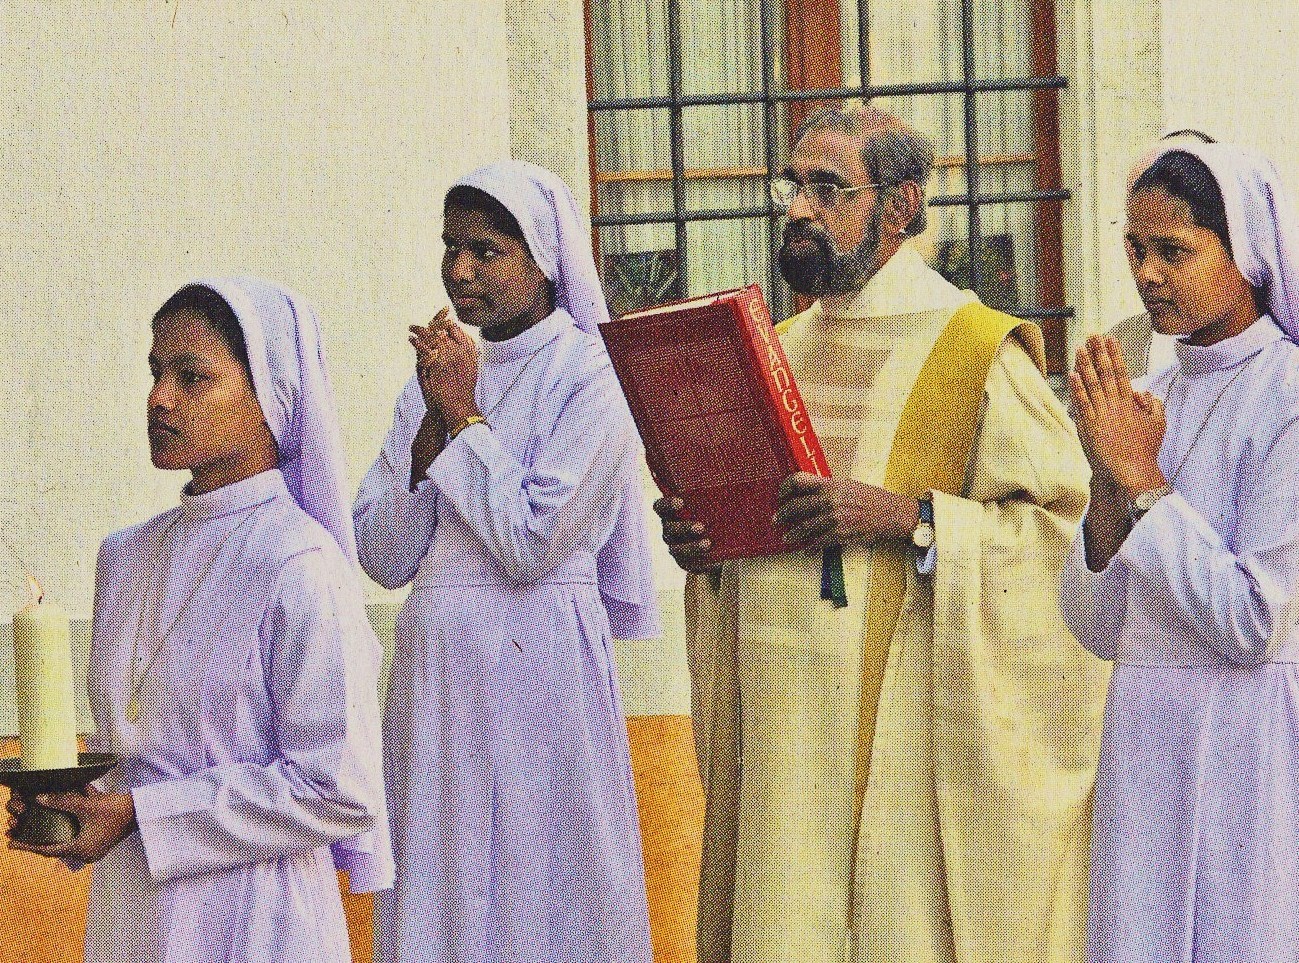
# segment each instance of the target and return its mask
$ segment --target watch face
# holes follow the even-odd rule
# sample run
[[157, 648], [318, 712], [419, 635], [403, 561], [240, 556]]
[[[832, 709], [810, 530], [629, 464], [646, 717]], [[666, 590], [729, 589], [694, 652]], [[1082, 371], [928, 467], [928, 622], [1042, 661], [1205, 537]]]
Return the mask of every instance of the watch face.
[[1152, 509], [1159, 499], [1174, 491], [1170, 486], [1165, 486], [1140, 492], [1131, 501], [1131, 512], [1138, 516]]
[[1170, 491], [1166, 486], [1160, 488], [1143, 491], [1136, 496], [1133, 501], [1133, 505], [1135, 509], [1143, 513], [1149, 511], [1159, 499]]
[[934, 544], [934, 530], [931, 524], [926, 522], [922, 522], [913, 533], [912, 540], [915, 547], [921, 550], [927, 550]]

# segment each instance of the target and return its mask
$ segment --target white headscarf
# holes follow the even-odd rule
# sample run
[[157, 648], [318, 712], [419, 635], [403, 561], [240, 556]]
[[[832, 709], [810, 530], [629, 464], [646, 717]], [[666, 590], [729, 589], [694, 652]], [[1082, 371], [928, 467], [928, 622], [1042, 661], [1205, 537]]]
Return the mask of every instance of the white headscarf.
[[555, 287], [556, 307], [566, 309], [581, 330], [598, 337], [598, 325], [610, 319], [593, 256], [589, 229], [568, 186], [555, 174], [537, 165], [521, 161], [507, 160], [479, 168], [458, 181], [455, 186], [469, 186], [485, 192], [503, 204], [519, 224], [534, 262]]
[[1299, 340], [1299, 268], [1294, 259], [1299, 241], [1299, 228], [1275, 165], [1263, 155], [1244, 147], [1219, 143], [1182, 143], [1168, 145], [1149, 158], [1146, 170], [1162, 155], [1175, 151], [1185, 152], [1203, 161], [1219, 185], [1225, 206], [1233, 260], [1250, 285], [1265, 292], [1269, 314], [1291, 340]]
[[1179, 149], [1181, 145], [1189, 143], [1193, 144], [1216, 143], [1216, 140], [1207, 133], [1189, 128], [1183, 128], [1164, 133], [1153, 145], [1142, 153], [1130, 168], [1127, 180], [1127, 189], [1129, 193], [1135, 181], [1153, 162], [1156, 158], [1172, 149]]
[[357, 553], [336, 404], [327, 371], [319, 320], [309, 305], [291, 290], [257, 278], [244, 277], [196, 281], [193, 286], [208, 288], [225, 300], [236, 316], [244, 334], [255, 393], [279, 450], [279, 466], [289, 492], [301, 508], [329, 531], [350, 563], [357, 566]]
[[[604, 343], [597, 326], [610, 318], [594, 262], [588, 225], [579, 213], [575, 199], [566, 184], [556, 174], [531, 163], [509, 160], [479, 168], [458, 181], [455, 186], [469, 186], [484, 192], [503, 204], [518, 222], [534, 262], [555, 287], [555, 308], [567, 311], [579, 329], [592, 336], [602, 352]], [[662, 634], [640, 483], [636, 473], [628, 471], [614, 529], [596, 555], [597, 581], [615, 639], [655, 639]]]

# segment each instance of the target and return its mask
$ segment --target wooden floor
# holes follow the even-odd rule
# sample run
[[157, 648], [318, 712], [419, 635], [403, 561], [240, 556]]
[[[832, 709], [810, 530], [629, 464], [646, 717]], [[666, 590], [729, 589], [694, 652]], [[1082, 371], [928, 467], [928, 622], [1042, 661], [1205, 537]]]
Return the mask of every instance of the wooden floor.
[[[695, 963], [694, 937], [703, 804], [688, 717], [662, 716], [630, 718], [629, 733], [643, 838], [655, 963]], [[73, 874], [53, 861], [0, 849], [0, 956], [4, 963], [74, 963], [81, 959], [88, 873]], [[372, 928], [371, 897], [344, 895], [355, 960], [364, 963], [372, 961]], [[17, 747], [0, 744], [0, 755], [12, 754]]]

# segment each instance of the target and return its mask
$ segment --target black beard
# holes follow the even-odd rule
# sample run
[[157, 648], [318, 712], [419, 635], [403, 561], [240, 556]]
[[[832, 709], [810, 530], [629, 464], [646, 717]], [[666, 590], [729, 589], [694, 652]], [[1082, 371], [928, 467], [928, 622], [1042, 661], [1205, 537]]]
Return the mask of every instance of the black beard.
[[[857, 247], [847, 254], [840, 253], [824, 230], [808, 221], [790, 222], [784, 229], [782, 247], [777, 255], [780, 272], [793, 291], [802, 295], [817, 298], [828, 295], [846, 295], [860, 290], [873, 274], [880, 241], [880, 214], [878, 206], [866, 226], [865, 235]], [[791, 251], [791, 243], [804, 239], [811, 241], [813, 247], [799, 254]]]

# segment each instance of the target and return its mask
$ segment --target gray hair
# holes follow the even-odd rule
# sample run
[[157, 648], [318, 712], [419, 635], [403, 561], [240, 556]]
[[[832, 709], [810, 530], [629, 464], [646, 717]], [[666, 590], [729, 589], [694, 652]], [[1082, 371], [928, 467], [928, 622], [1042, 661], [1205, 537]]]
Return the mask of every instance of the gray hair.
[[934, 164], [935, 148], [932, 142], [895, 116], [870, 106], [864, 106], [846, 110], [836, 107], [822, 108], [806, 118], [795, 133], [795, 144], [814, 131], [828, 128], [862, 139], [861, 159], [872, 180], [886, 187], [909, 181], [917, 184], [921, 194], [921, 203], [915, 216], [905, 229], [905, 235], [914, 237], [923, 233], [928, 223], [923, 193]]

